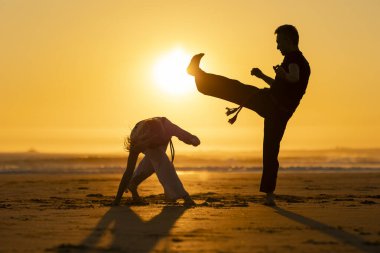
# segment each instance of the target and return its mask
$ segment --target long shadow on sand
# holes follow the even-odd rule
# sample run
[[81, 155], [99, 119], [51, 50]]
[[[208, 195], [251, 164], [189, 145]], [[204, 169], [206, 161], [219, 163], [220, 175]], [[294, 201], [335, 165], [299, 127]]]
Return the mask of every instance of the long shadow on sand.
[[319, 231], [342, 242], [342, 243], [350, 245], [354, 247], [362, 252], [374, 253], [379, 252], [380, 248], [378, 245], [368, 245], [368, 243], [359, 237], [352, 234], [332, 227], [322, 223], [287, 210], [283, 209], [279, 207], [275, 206], [276, 207], [271, 207], [279, 214], [287, 218]]
[[[99, 222], [88, 237], [83, 240], [80, 245], [64, 244], [57, 247], [57, 252], [123, 252], [146, 253], [150, 252], [163, 237], [169, 235], [170, 230], [178, 219], [182, 216], [186, 209], [186, 208], [178, 206], [164, 206], [160, 213], [148, 221], [145, 221], [131, 209], [126, 206], [124, 207], [111, 207]], [[102, 238], [108, 241], [111, 240], [109, 246], [105, 247], [97, 246]]]

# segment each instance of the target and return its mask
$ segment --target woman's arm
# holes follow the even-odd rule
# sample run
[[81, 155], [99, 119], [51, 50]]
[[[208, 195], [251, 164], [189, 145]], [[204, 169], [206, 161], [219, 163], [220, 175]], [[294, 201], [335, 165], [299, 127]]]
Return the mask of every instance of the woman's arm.
[[175, 136], [180, 140], [190, 145], [197, 146], [200, 144], [200, 141], [198, 137], [188, 132], [176, 125], [169, 121], [168, 119], [164, 118], [164, 125], [165, 129], [170, 136]]
[[134, 151], [131, 150], [129, 154], [128, 159], [127, 166], [119, 185], [118, 191], [114, 201], [113, 201], [112, 205], [119, 205], [120, 202], [123, 194], [127, 186], [128, 186], [133, 174], [138, 157], [139, 153], [139, 152], [132, 150]]

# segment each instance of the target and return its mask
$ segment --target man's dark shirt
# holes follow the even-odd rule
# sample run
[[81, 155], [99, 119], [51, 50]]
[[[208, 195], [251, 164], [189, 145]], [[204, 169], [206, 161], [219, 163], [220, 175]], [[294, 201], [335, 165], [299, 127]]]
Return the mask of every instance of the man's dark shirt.
[[270, 90], [273, 96], [279, 105], [284, 108], [292, 112], [294, 112], [299, 104], [306, 90], [310, 74], [310, 67], [308, 62], [303, 55], [301, 51], [293, 51], [285, 56], [283, 61], [281, 65], [287, 73], [289, 70], [289, 64], [293, 63], [298, 65], [299, 69], [299, 81], [292, 83], [280, 78], [276, 75], [274, 83], [271, 86]]

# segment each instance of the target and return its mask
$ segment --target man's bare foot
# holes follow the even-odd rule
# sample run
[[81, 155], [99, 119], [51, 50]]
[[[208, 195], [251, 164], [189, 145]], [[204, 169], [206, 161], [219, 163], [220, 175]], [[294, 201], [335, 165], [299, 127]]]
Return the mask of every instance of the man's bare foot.
[[116, 200], [115, 200], [108, 205], [113, 206], [119, 206], [120, 205], [120, 201]]
[[264, 205], [271, 206], [276, 206], [275, 199], [275, 195], [272, 193], [267, 193], [266, 197], [264, 201]]
[[199, 53], [201, 54], [194, 55], [191, 60], [187, 68], [187, 73], [193, 76], [197, 75], [201, 70], [199, 67], [200, 61], [201, 59], [204, 55], [204, 53]]

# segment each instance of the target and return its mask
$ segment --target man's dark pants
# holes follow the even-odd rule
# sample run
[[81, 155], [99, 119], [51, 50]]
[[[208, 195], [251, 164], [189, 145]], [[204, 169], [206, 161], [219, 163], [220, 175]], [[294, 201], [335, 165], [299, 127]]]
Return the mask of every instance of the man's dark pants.
[[254, 111], [264, 118], [264, 130], [263, 153], [263, 174], [261, 179], [260, 192], [271, 193], [275, 191], [277, 176], [279, 166], [278, 157], [280, 147], [280, 143], [284, 133], [286, 126], [291, 114], [280, 109], [271, 95], [269, 89], [260, 89], [254, 86], [244, 84], [236, 80], [229, 79], [225, 77], [203, 72], [201, 72], [195, 76], [195, 80], [198, 90], [203, 94], [215, 97], [232, 102], [236, 104], [241, 105]]

